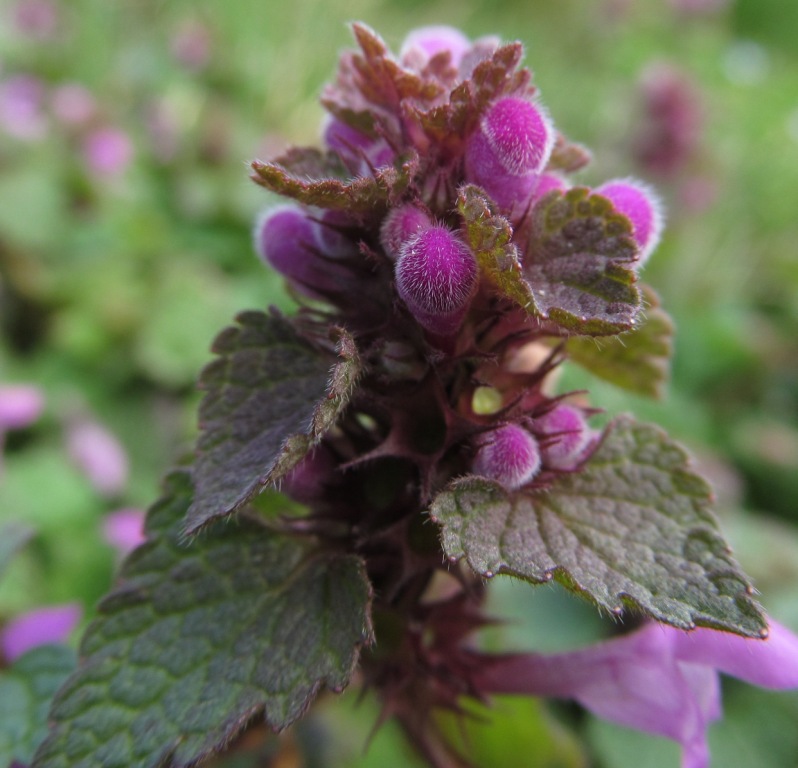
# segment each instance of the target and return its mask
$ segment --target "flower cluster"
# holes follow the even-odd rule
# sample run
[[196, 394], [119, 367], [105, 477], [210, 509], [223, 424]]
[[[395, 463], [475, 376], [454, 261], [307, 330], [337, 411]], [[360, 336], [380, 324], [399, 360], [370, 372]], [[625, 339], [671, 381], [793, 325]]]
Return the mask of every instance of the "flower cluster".
[[[314, 346], [329, 349], [328, 328], [348, 334], [362, 367], [358, 386], [334, 428], [292, 458], [281, 489], [310, 510], [294, 529], [328, 539], [363, 558], [374, 592], [379, 644], [362, 659], [364, 675], [425, 757], [436, 766], [447, 751], [427, 714], [436, 707], [456, 708], [459, 696], [511, 692], [575, 698], [600, 715], [677, 739], [686, 747], [685, 766], [706, 766], [705, 728], [719, 714], [713, 667], [762, 683], [739, 658], [751, 652], [766, 662], [786, 654], [791, 663], [763, 684], [794, 687], [795, 638], [774, 624], [771, 641], [732, 639], [713, 629], [697, 629], [694, 641], [681, 632], [699, 623], [764, 637], [745, 577], [730, 578], [728, 596], [748, 618], [705, 614], [700, 599], [687, 618], [672, 607], [697, 585], [680, 586], [665, 610], [658, 599], [665, 576], [655, 559], [650, 531], [641, 532], [637, 509], [648, 503], [666, 518], [673, 506], [655, 495], [700, 493], [699, 479], [666, 486], [650, 473], [661, 462], [663, 477], [684, 472], [682, 453], [650, 432], [597, 433], [583, 395], [552, 393], [552, 374], [569, 353], [591, 359], [572, 339], [635, 333], [655, 299], [639, 285], [639, 272], [659, 242], [664, 216], [654, 191], [636, 179], [612, 179], [593, 189], [573, 183], [572, 176], [590, 160], [588, 151], [561, 135], [520, 63], [522, 47], [486, 37], [472, 42], [455, 29], [434, 26], [411, 33], [395, 57], [372, 31], [355, 24], [360, 51], [343, 53], [336, 81], [323, 94], [329, 117], [323, 129], [324, 150], [294, 148], [275, 161], [253, 163], [253, 180], [293, 201], [265, 211], [254, 229], [255, 250], [265, 263], [282, 274], [302, 306], [293, 325]], [[631, 607], [682, 629], [662, 630], [658, 624], [580, 654], [491, 658], [472, 649], [466, 639], [484, 623], [482, 578], [504, 572], [541, 582], [554, 577], [620, 617]], [[571, 500], [574, 519], [596, 514], [603, 529], [578, 535], [544, 506], [561, 491]], [[628, 566], [607, 565], [608, 538], [629, 525]], [[674, 567], [674, 579], [706, 562], [686, 526], [677, 549], [696, 560]], [[672, 700], [644, 707], [646, 675], [673, 690]], [[593, 572], [569, 552], [599, 551]], [[443, 526], [442, 551], [421, 513]], [[717, 550], [725, 567], [738, 574], [727, 550]], [[649, 592], [632, 582], [651, 575]], [[685, 508], [694, 510], [705, 503], [693, 495]], [[445, 571], [456, 578], [441, 592]], [[646, 443], [635, 459], [636, 441]]]

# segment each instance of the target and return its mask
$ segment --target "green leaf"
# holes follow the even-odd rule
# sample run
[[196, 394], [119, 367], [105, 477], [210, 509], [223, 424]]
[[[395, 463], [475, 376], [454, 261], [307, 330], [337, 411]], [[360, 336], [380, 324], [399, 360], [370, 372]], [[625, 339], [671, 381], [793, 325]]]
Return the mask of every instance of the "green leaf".
[[215, 341], [213, 350], [220, 356], [201, 373], [200, 385], [207, 393], [200, 407], [199, 417], [201, 430], [194, 473], [196, 494], [186, 521], [186, 532], [193, 533], [215, 518], [227, 515], [239, 509], [262, 487], [277, 480], [294, 466], [333, 424], [346, 405], [360, 373], [360, 365], [354, 341], [345, 331], [339, 331], [339, 360], [330, 374], [330, 360], [299, 337], [290, 322], [284, 318], [246, 311], [237, 317], [238, 324], [223, 331]]
[[168, 478], [166, 496], [150, 510], [147, 526], [148, 541], [130, 556], [123, 567], [119, 586], [103, 601], [81, 644], [79, 668], [57, 694], [49, 717], [54, 727], [34, 759], [35, 768], [155, 768], [162, 765], [187, 766], [220, 749], [252, 722], [262, 718], [273, 729], [282, 729], [301, 716], [320, 688], [343, 689], [350, 679], [362, 645], [371, 641], [370, 588], [361, 559], [354, 556], [314, 551], [309, 541], [278, 535], [247, 516], [234, 523], [222, 522], [184, 547], [181, 537], [181, 522], [190, 501], [191, 477], [181, 471]]
[[633, 265], [638, 252], [629, 220], [615, 211], [610, 201], [583, 187], [574, 187], [566, 192], [552, 191], [535, 206], [535, 217], [527, 250], [523, 257], [524, 275], [530, 284], [539, 313], [572, 333], [591, 335], [611, 335], [632, 329], [635, 325], [641, 302]]
[[513, 232], [508, 220], [494, 213], [488, 199], [479, 187], [469, 184], [460, 189], [457, 200], [457, 208], [464, 221], [466, 236], [469, 246], [476, 257], [482, 274], [491, 284], [498, 294], [515, 302], [532, 314], [538, 314], [533, 294], [529, 285], [522, 275], [521, 264], [517, 248], [512, 242]]
[[669, 315], [661, 308], [659, 298], [652, 288], [641, 285], [646, 308], [644, 316], [636, 328], [621, 335], [604, 338], [575, 337], [568, 340], [566, 347], [569, 357], [597, 376], [636, 394], [660, 398], [669, 379], [671, 357], [673, 350], [674, 325]]
[[76, 660], [74, 651], [64, 646], [56, 645], [44, 645], [32, 649], [19, 658], [11, 667], [0, 674], [0, 765], [7, 766], [14, 760], [26, 764], [32, 759], [34, 751], [47, 734], [47, 714], [54, 694], [75, 667]]
[[0, 578], [2, 576], [9, 563], [13, 557], [35, 534], [35, 530], [31, 527], [20, 522], [12, 521], [3, 523], [0, 527]]
[[[258, 184], [282, 196], [291, 198], [303, 204], [337, 210], [344, 210], [354, 214], [380, 216], [389, 205], [398, 201], [416, 174], [418, 167], [418, 157], [412, 154], [396, 166], [392, 165], [377, 168], [372, 175], [343, 180], [330, 176], [323, 177], [309, 176], [301, 169], [295, 172], [281, 164], [280, 160], [273, 162], [253, 161], [251, 165], [254, 171], [251, 178]], [[307, 156], [303, 158], [303, 163], [310, 166], [313, 162], [308, 156], [316, 150], [305, 150]]]
[[446, 556], [455, 561], [465, 557], [473, 570], [486, 577], [504, 572], [538, 584], [554, 579], [611, 613], [618, 614], [627, 606], [655, 619], [687, 630], [699, 624], [757, 638], [766, 628], [764, 616], [753, 598], [750, 581], [733, 559], [710, 509], [711, 491], [703, 479], [691, 471], [685, 451], [656, 427], [636, 423], [629, 417], [621, 417], [611, 424], [595, 453], [579, 472], [557, 475], [546, 488], [509, 493], [496, 483], [473, 477], [461, 478], [434, 500], [429, 515], [442, 526], [442, 543]]

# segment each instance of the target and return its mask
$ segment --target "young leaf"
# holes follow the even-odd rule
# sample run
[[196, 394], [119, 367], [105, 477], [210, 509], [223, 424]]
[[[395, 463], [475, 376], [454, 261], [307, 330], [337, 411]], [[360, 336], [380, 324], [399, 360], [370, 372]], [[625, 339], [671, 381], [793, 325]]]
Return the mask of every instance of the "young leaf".
[[[412, 154], [398, 166], [390, 165], [375, 169], [373, 175], [364, 176], [349, 180], [342, 180], [333, 176], [321, 177], [309, 176], [282, 165], [280, 161], [270, 162], [252, 161], [254, 173], [251, 178], [258, 184], [277, 194], [294, 199], [303, 204], [336, 210], [345, 210], [354, 214], [379, 216], [389, 204], [399, 199], [415, 176], [418, 168], [418, 157]], [[302, 158], [305, 164], [313, 163], [310, 156]], [[309, 156], [314, 150], [307, 150]]]
[[129, 557], [121, 572], [121, 584], [99, 605], [99, 614], [82, 640], [80, 665], [56, 695], [50, 715], [53, 729], [34, 757], [34, 768], [153, 768], [167, 764], [176, 768], [193, 764], [222, 747], [252, 722], [261, 719], [279, 731], [301, 716], [320, 688], [342, 689], [350, 679], [362, 645], [371, 641], [370, 588], [361, 559], [351, 555], [313, 552], [309, 543], [272, 532], [253, 519], [242, 518], [234, 524], [224, 523], [185, 546], [181, 544], [181, 522], [190, 501], [191, 485], [189, 474], [181, 472], [168, 477], [166, 496], [151, 509], [147, 523], [148, 541]]
[[656, 398], [661, 397], [669, 378], [670, 364], [673, 348], [674, 325], [670, 317], [661, 307], [657, 294], [647, 286], [641, 286], [644, 298], [645, 315], [635, 329], [621, 335], [597, 339], [582, 337], [569, 338], [566, 347], [568, 356], [595, 375], [631, 392]]
[[457, 208], [464, 221], [467, 242], [477, 259], [482, 274], [494, 287], [499, 294], [515, 302], [532, 314], [536, 313], [536, 306], [530, 286], [522, 276], [521, 265], [517, 248], [512, 242], [512, 230], [508, 221], [493, 212], [487, 198], [479, 187], [469, 184], [460, 189], [457, 200]]
[[186, 532], [193, 533], [213, 519], [236, 511], [263, 486], [280, 478], [294, 466], [332, 425], [347, 403], [359, 375], [360, 365], [354, 342], [346, 332], [340, 331], [339, 360], [330, 374], [330, 361], [298, 336], [292, 325], [286, 319], [257, 312], [245, 312], [237, 317], [238, 324], [223, 331], [215, 341], [213, 350], [220, 356], [201, 373], [200, 385], [207, 393], [200, 407], [200, 435], [194, 472], [196, 493], [186, 521]]
[[47, 715], [53, 695], [66, 678], [75, 668], [76, 658], [73, 650], [61, 645], [45, 645], [34, 648], [22, 656], [8, 669], [0, 673], [0, 765], [7, 766], [16, 761], [26, 764], [32, 759], [34, 751], [47, 734]]
[[546, 170], [551, 171], [569, 173], [573, 173], [583, 168], [589, 164], [592, 158], [589, 149], [580, 144], [572, 142], [565, 138], [562, 134], [558, 134]]
[[551, 192], [538, 203], [528, 249], [523, 258], [525, 276], [530, 284], [540, 313], [570, 332], [589, 335], [612, 335], [634, 328], [641, 301], [632, 265], [638, 253], [629, 221], [616, 212], [609, 201], [583, 187], [575, 187], [564, 193]]
[[751, 583], [731, 556], [710, 508], [711, 492], [706, 483], [690, 470], [686, 452], [656, 427], [636, 423], [629, 417], [621, 417], [610, 425], [601, 444], [581, 471], [558, 476], [547, 488], [509, 493], [495, 483], [470, 476], [457, 481], [434, 500], [429, 515], [442, 525], [442, 542], [446, 555], [454, 560], [465, 557], [472, 568], [483, 576], [506, 573], [540, 584], [553, 578], [614, 614], [629, 606], [657, 620], [685, 629], [700, 625], [757, 637], [766, 629], [766, 622], [752, 595]]

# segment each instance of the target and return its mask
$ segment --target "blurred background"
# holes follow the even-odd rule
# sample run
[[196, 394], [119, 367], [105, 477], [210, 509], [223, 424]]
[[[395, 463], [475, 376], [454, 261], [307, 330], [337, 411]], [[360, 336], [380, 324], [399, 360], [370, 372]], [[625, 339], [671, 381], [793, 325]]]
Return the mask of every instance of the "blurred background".
[[[0, 624], [41, 606], [77, 603], [85, 621], [111, 582], [119, 553], [135, 539], [137, 515], [157, 496], [160, 476], [192, 446], [198, 397], [194, 384], [215, 334], [243, 308], [292, 307], [277, 277], [265, 271], [251, 252], [252, 219], [272, 199], [248, 180], [248, 160], [271, 157], [289, 144], [316, 144], [323, 113], [316, 98], [351, 39], [347, 22], [360, 19], [378, 30], [395, 51], [412, 27], [445, 22], [475, 37], [490, 34], [523, 41], [542, 97], [561, 132], [593, 149], [595, 161], [577, 179], [586, 185], [631, 174], [657, 187], [667, 208], [667, 233], [643, 276], [660, 294], [677, 327], [672, 382], [662, 401], [638, 399], [569, 368], [562, 386], [589, 388], [594, 405], [656, 421], [689, 446], [716, 487], [723, 524], [771, 614], [798, 630], [798, 50], [798, 3], [780, 0], [402, 0], [293, 1], [259, 0], [0, 0], [0, 539], [22, 541], [0, 580]], [[571, 708], [508, 700], [495, 727], [479, 726], [480, 766], [516, 764], [520, 748], [529, 754], [525, 767], [657, 768], [679, 764], [675, 746], [590, 719]], [[389, 726], [363, 751], [377, 712], [351, 692], [281, 740], [252, 739], [219, 765], [342, 766], [413, 765]], [[798, 696], [763, 693], [729, 682], [726, 720], [712, 731], [716, 765], [773, 768], [798, 765]], [[521, 590], [509, 582], [497, 590], [495, 610], [514, 619], [487, 642], [549, 650], [574, 647], [608, 631], [592, 610], [548, 587]]]

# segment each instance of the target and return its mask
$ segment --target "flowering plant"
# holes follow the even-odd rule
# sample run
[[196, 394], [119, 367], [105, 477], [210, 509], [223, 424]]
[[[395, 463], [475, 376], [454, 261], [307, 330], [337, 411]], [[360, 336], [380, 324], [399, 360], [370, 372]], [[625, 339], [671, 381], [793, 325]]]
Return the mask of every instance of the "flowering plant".
[[[689, 768], [708, 765], [705, 726], [720, 715], [716, 669], [770, 687], [798, 687], [798, 639], [763, 615], [750, 581], [732, 557], [711, 510], [711, 492], [682, 449], [658, 428], [621, 415], [599, 431], [584, 393], [555, 394], [552, 381], [567, 358], [628, 390], [655, 395], [664, 381], [670, 346], [671, 322], [638, 274], [657, 243], [663, 220], [654, 193], [634, 179], [612, 180], [595, 189], [572, 185], [570, 176], [589, 162], [589, 152], [558, 133], [521, 63], [522, 47], [488, 38], [471, 42], [451, 28], [430, 28], [411, 33], [397, 57], [366, 26], [353, 26], [360, 50], [343, 53], [336, 81], [322, 95], [328, 112], [323, 150], [295, 148], [271, 162], [253, 162], [254, 181], [293, 202], [268, 210], [255, 227], [255, 246], [262, 259], [285, 277], [301, 306], [295, 316], [247, 311], [214, 342], [215, 359], [202, 374], [201, 434], [193, 462], [168, 476], [164, 496], [148, 513], [145, 542], [132, 552], [83, 640], [80, 665], [57, 693], [50, 715], [52, 729], [32, 760], [35, 767], [194, 765], [260, 720], [278, 731], [299, 720], [322, 688], [340, 691], [354, 679], [375, 692], [421, 756], [434, 766], [468, 765], [434, 715], [442, 710], [459, 712], [463, 701], [510, 693], [572, 698], [604, 717], [677, 739]], [[477, 645], [477, 631], [491, 621], [484, 604], [488, 580], [503, 575], [538, 584], [555, 580], [608, 615], [639, 628], [595, 647], [563, 654], [491, 654]]]

